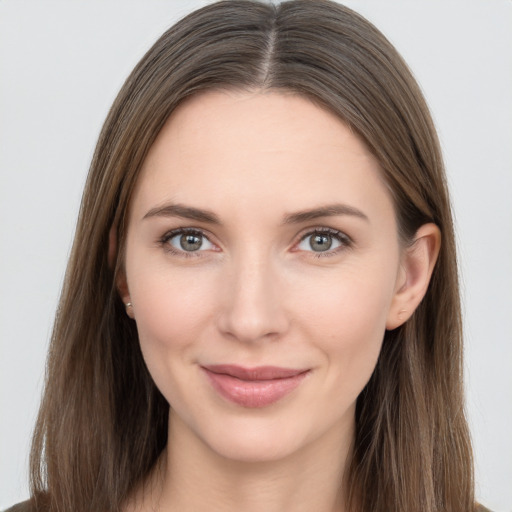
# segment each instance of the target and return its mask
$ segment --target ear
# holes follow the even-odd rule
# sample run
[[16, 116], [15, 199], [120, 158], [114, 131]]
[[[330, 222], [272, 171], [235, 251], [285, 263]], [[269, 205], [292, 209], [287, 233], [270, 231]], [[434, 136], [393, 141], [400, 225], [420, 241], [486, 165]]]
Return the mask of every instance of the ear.
[[[127, 281], [126, 274], [124, 267], [118, 269], [115, 279], [117, 291], [126, 308], [126, 312], [129, 317], [133, 319], [134, 317]], [[117, 239], [116, 226], [112, 226], [109, 233], [108, 262], [110, 268], [115, 270], [117, 251]]]
[[427, 291], [430, 280], [439, 252], [441, 244], [441, 234], [439, 228], [433, 222], [421, 226], [416, 233], [413, 244], [404, 249], [395, 292], [386, 323], [386, 329], [391, 330], [397, 328], [408, 320], [421, 302]]

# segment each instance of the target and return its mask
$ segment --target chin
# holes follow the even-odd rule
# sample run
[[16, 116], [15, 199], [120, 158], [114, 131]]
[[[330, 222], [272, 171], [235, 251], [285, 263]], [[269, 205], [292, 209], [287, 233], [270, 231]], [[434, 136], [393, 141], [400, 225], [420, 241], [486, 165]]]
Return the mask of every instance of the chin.
[[299, 454], [315, 443], [315, 439], [323, 438], [326, 432], [319, 431], [314, 425], [309, 424], [305, 418], [300, 418], [288, 411], [287, 418], [282, 414], [269, 414], [269, 411], [251, 411], [254, 413], [244, 417], [227, 417], [212, 419], [208, 424], [196, 425], [195, 434], [209, 450], [222, 458], [234, 461], [251, 463], [274, 462], [289, 458], [295, 454]]
[[224, 439], [217, 439], [212, 441], [209, 446], [218, 456], [231, 461], [243, 463], [255, 463], [274, 462], [285, 459], [296, 453], [300, 450], [300, 443], [295, 443], [290, 439], [283, 439], [283, 436], [269, 435], [264, 435], [256, 432], [251, 435], [236, 435], [228, 436]]

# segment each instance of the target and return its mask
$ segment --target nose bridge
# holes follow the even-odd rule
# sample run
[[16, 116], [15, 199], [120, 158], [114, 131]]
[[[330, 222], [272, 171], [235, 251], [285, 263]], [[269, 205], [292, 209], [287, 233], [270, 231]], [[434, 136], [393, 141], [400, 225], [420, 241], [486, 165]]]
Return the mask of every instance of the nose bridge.
[[224, 299], [220, 319], [220, 327], [223, 332], [231, 335], [242, 341], [256, 341], [269, 336], [283, 333], [286, 329], [287, 323], [282, 301], [283, 297], [277, 266], [269, 253], [261, 250], [243, 250], [238, 257], [232, 259], [230, 267], [226, 273], [223, 289]]

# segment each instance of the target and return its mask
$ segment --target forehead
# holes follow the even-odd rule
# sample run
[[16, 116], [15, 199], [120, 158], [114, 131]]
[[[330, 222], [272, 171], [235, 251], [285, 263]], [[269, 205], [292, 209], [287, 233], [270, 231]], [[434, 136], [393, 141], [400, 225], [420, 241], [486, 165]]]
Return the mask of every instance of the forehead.
[[146, 203], [196, 201], [208, 209], [227, 208], [226, 199], [231, 198], [233, 207], [241, 198], [246, 206], [254, 205], [261, 211], [261, 205], [279, 206], [287, 210], [315, 206], [314, 202], [365, 202], [373, 192], [375, 202], [391, 201], [381, 180], [379, 165], [360, 138], [337, 116], [299, 95], [275, 91], [269, 92], [213, 91], [195, 96], [180, 105], [170, 117], [154, 143], [143, 165], [134, 200], [135, 204]]
[[172, 140], [174, 148], [189, 152], [188, 156], [192, 157], [207, 153], [214, 153], [218, 156], [259, 152], [258, 154], [267, 153], [286, 152], [289, 156], [301, 152], [305, 156], [315, 151], [317, 159], [322, 150], [327, 158], [330, 154], [329, 149], [336, 147], [364, 159], [372, 158], [365, 145], [339, 117], [305, 97], [292, 92], [280, 91], [220, 91], [207, 92], [194, 96], [180, 104], [170, 117], [155, 142], [146, 161], [146, 166], [155, 160], [155, 153], [163, 153], [170, 148], [169, 144]]

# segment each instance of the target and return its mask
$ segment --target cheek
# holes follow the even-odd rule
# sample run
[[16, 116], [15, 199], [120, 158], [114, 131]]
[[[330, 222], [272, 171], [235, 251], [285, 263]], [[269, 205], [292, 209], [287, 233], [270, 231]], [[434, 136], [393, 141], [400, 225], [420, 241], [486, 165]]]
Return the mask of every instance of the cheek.
[[347, 272], [338, 280], [334, 280], [323, 288], [318, 286], [311, 300], [301, 306], [304, 329], [308, 338], [316, 340], [317, 346], [323, 354], [327, 370], [327, 381], [337, 398], [349, 401], [355, 400], [368, 381], [375, 367], [383, 341], [387, 316], [393, 295], [394, 283], [389, 277], [384, 278], [377, 272]]
[[193, 388], [194, 382], [190, 380], [190, 369], [194, 368], [197, 356], [198, 341], [208, 336], [212, 315], [211, 308], [215, 286], [207, 276], [195, 274], [185, 271], [177, 272], [164, 265], [146, 265], [144, 271], [132, 274], [133, 279], [130, 288], [141, 349], [148, 370], [158, 389], [172, 406], [186, 414], [188, 409], [184, 406], [187, 402], [183, 389], [191, 393], [199, 392]]
[[[367, 267], [363, 270], [353, 269], [345, 269], [342, 275], [330, 276], [317, 282], [312, 286], [304, 286], [301, 294], [297, 289], [293, 296], [297, 297], [294, 306], [304, 320], [314, 329], [321, 332], [329, 339], [337, 339], [341, 337], [348, 341], [357, 339], [361, 341], [368, 337], [372, 338], [371, 333], [383, 333], [394, 290], [394, 281], [391, 277], [391, 272], [379, 275], [378, 271], [372, 273], [371, 268]], [[303, 289], [310, 289], [309, 293], [305, 294]]]
[[181, 361], [190, 362], [192, 355], [188, 351], [199, 338], [200, 332], [205, 330], [213, 314], [212, 308], [215, 286], [207, 276], [197, 272], [193, 274], [186, 271], [174, 272], [165, 267], [147, 266], [146, 270], [132, 274], [133, 278], [129, 284], [139, 336], [142, 351], [149, 369], [156, 368], [163, 368], [173, 363], [171, 355]]

